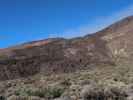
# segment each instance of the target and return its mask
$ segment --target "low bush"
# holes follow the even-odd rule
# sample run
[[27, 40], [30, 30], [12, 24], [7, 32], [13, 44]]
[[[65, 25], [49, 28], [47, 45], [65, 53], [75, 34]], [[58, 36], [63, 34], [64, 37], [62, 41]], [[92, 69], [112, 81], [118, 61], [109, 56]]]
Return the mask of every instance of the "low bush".
[[64, 92], [64, 89], [63, 88], [53, 87], [49, 87], [47, 88], [34, 90], [28, 89], [21, 89], [17, 90], [15, 94], [18, 96], [37, 96], [43, 98], [57, 98], [61, 96]]
[[85, 86], [81, 92], [81, 96], [83, 99], [84, 100], [127, 100], [127, 96], [126, 92], [121, 89], [120, 89], [116, 87], [111, 87], [104, 89], [106, 88], [97, 87], [91, 86], [93, 85], [89, 86], [90, 85], [86, 86]]

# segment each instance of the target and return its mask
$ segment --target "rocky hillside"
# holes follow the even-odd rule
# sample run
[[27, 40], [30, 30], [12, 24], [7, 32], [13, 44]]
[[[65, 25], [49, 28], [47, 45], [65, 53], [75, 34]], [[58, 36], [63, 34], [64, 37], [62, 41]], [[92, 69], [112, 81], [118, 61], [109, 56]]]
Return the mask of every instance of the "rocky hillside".
[[118, 63], [122, 61], [127, 62], [132, 62], [133, 46], [133, 16], [130, 16], [102, 30], [91, 35], [86, 36], [79, 38], [67, 39], [59, 38], [36, 41], [9, 48], [4, 49], [0, 49], [0, 80], [15, 79], [15, 78], [24, 77], [30, 76], [39, 73], [47, 74], [54, 73], [65, 73], [74, 72], [80, 70], [91, 69], [99, 66], [108, 65], [114, 66]]

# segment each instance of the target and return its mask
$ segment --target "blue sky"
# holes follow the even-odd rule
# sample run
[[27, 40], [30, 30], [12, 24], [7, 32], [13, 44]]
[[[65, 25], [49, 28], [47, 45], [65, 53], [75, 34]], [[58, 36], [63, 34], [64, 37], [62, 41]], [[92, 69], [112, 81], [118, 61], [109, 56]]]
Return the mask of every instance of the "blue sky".
[[11, 46], [30, 41], [37, 40], [54, 37], [64, 37], [69, 38], [78, 36], [82, 36], [86, 34], [92, 33], [101, 29], [124, 17], [131, 15], [133, 15], [133, 0], [0, 0], [0, 48], [3, 48]]

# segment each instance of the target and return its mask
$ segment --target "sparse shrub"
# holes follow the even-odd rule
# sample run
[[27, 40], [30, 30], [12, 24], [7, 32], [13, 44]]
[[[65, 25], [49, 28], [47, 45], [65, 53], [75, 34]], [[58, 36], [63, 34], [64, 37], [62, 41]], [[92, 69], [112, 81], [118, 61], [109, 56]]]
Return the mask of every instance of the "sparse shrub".
[[103, 100], [104, 96], [103, 92], [101, 91], [103, 90], [95, 86], [91, 85], [87, 85], [85, 86], [84, 86], [81, 92], [81, 96], [83, 99], [84, 100]]
[[126, 92], [121, 89], [117, 88], [118, 87], [114, 87], [106, 88], [107, 89], [99, 87], [91, 85], [86, 85], [88, 86], [85, 86], [81, 92], [81, 96], [83, 99], [84, 100], [127, 100], [127, 96]]
[[56, 88], [54, 88], [49, 91], [51, 95], [52, 96], [54, 97], [52, 98], [57, 98], [61, 96], [64, 91], [64, 89], [58, 88], [54, 87]]
[[[29, 100], [28, 97], [24, 96], [17, 96], [13, 95], [9, 97], [5, 100]], [[31, 98], [30, 100], [32, 100]]]
[[127, 100], [127, 96], [126, 92], [122, 89], [117, 87], [109, 87], [105, 89], [104, 90], [104, 94], [107, 99], [116, 100]]
[[0, 59], [6, 59], [9, 58], [5, 55], [0, 55]]
[[0, 100], [5, 100], [7, 99], [3, 96], [0, 96]]
[[67, 86], [67, 87], [71, 85], [70, 79], [66, 79], [62, 81], [61, 84], [61, 85], [66, 86]]
[[126, 92], [128, 96], [127, 100], [133, 100], [133, 84], [129, 85], [128, 84], [126, 91]]
[[58, 88], [46, 88], [44, 89], [40, 89], [33, 92], [34, 91], [29, 91], [29, 95], [42, 97], [47, 98], [57, 98], [61, 96], [64, 91], [64, 89]]
[[16, 96], [28, 96], [28, 94], [29, 96], [28, 91], [30, 91], [24, 88], [22, 88], [15, 91], [15, 93]]
[[92, 84], [96, 84], [95, 81], [88, 79], [84, 79], [86, 80], [81, 80], [80, 85], [81, 83], [81, 86], [89, 85]]
[[34, 91], [30, 89], [19, 89], [18, 92], [17, 90], [15, 94], [18, 96], [35, 96], [43, 98], [58, 98], [59, 97], [63, 94], [64, 90], [63, 88], [53, 87], [49, 87], [47, 88], [34, 90]]

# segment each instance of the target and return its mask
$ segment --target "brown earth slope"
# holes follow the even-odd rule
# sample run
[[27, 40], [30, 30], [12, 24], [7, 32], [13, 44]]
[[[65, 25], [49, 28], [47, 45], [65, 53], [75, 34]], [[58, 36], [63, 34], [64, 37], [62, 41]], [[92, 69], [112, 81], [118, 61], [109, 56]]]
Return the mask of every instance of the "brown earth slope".
[[105, 29], [91, 35], [79, 38], [69, 39], [57, 38], [31, 42], [32, 43], [27, 43], [17, 46], [9, 48], [4, 49], [0, 49], [0, 80], [14, 79], [15, 78], [24, 77], [32, 75], [39, 73], [49, 74], [50, 73], [64, 73], [73, 72], [79, 70], [89, 69], [94, 68], [98, 65], [100, 66], [101, 65], [110, 64], [115, 66], [119, 61], [128, 61], [128, 62], [132, 61], [133, 47], [133, 42], [132, 44], [133, 36], [133, 16], [130, 16], [110, 26]]

